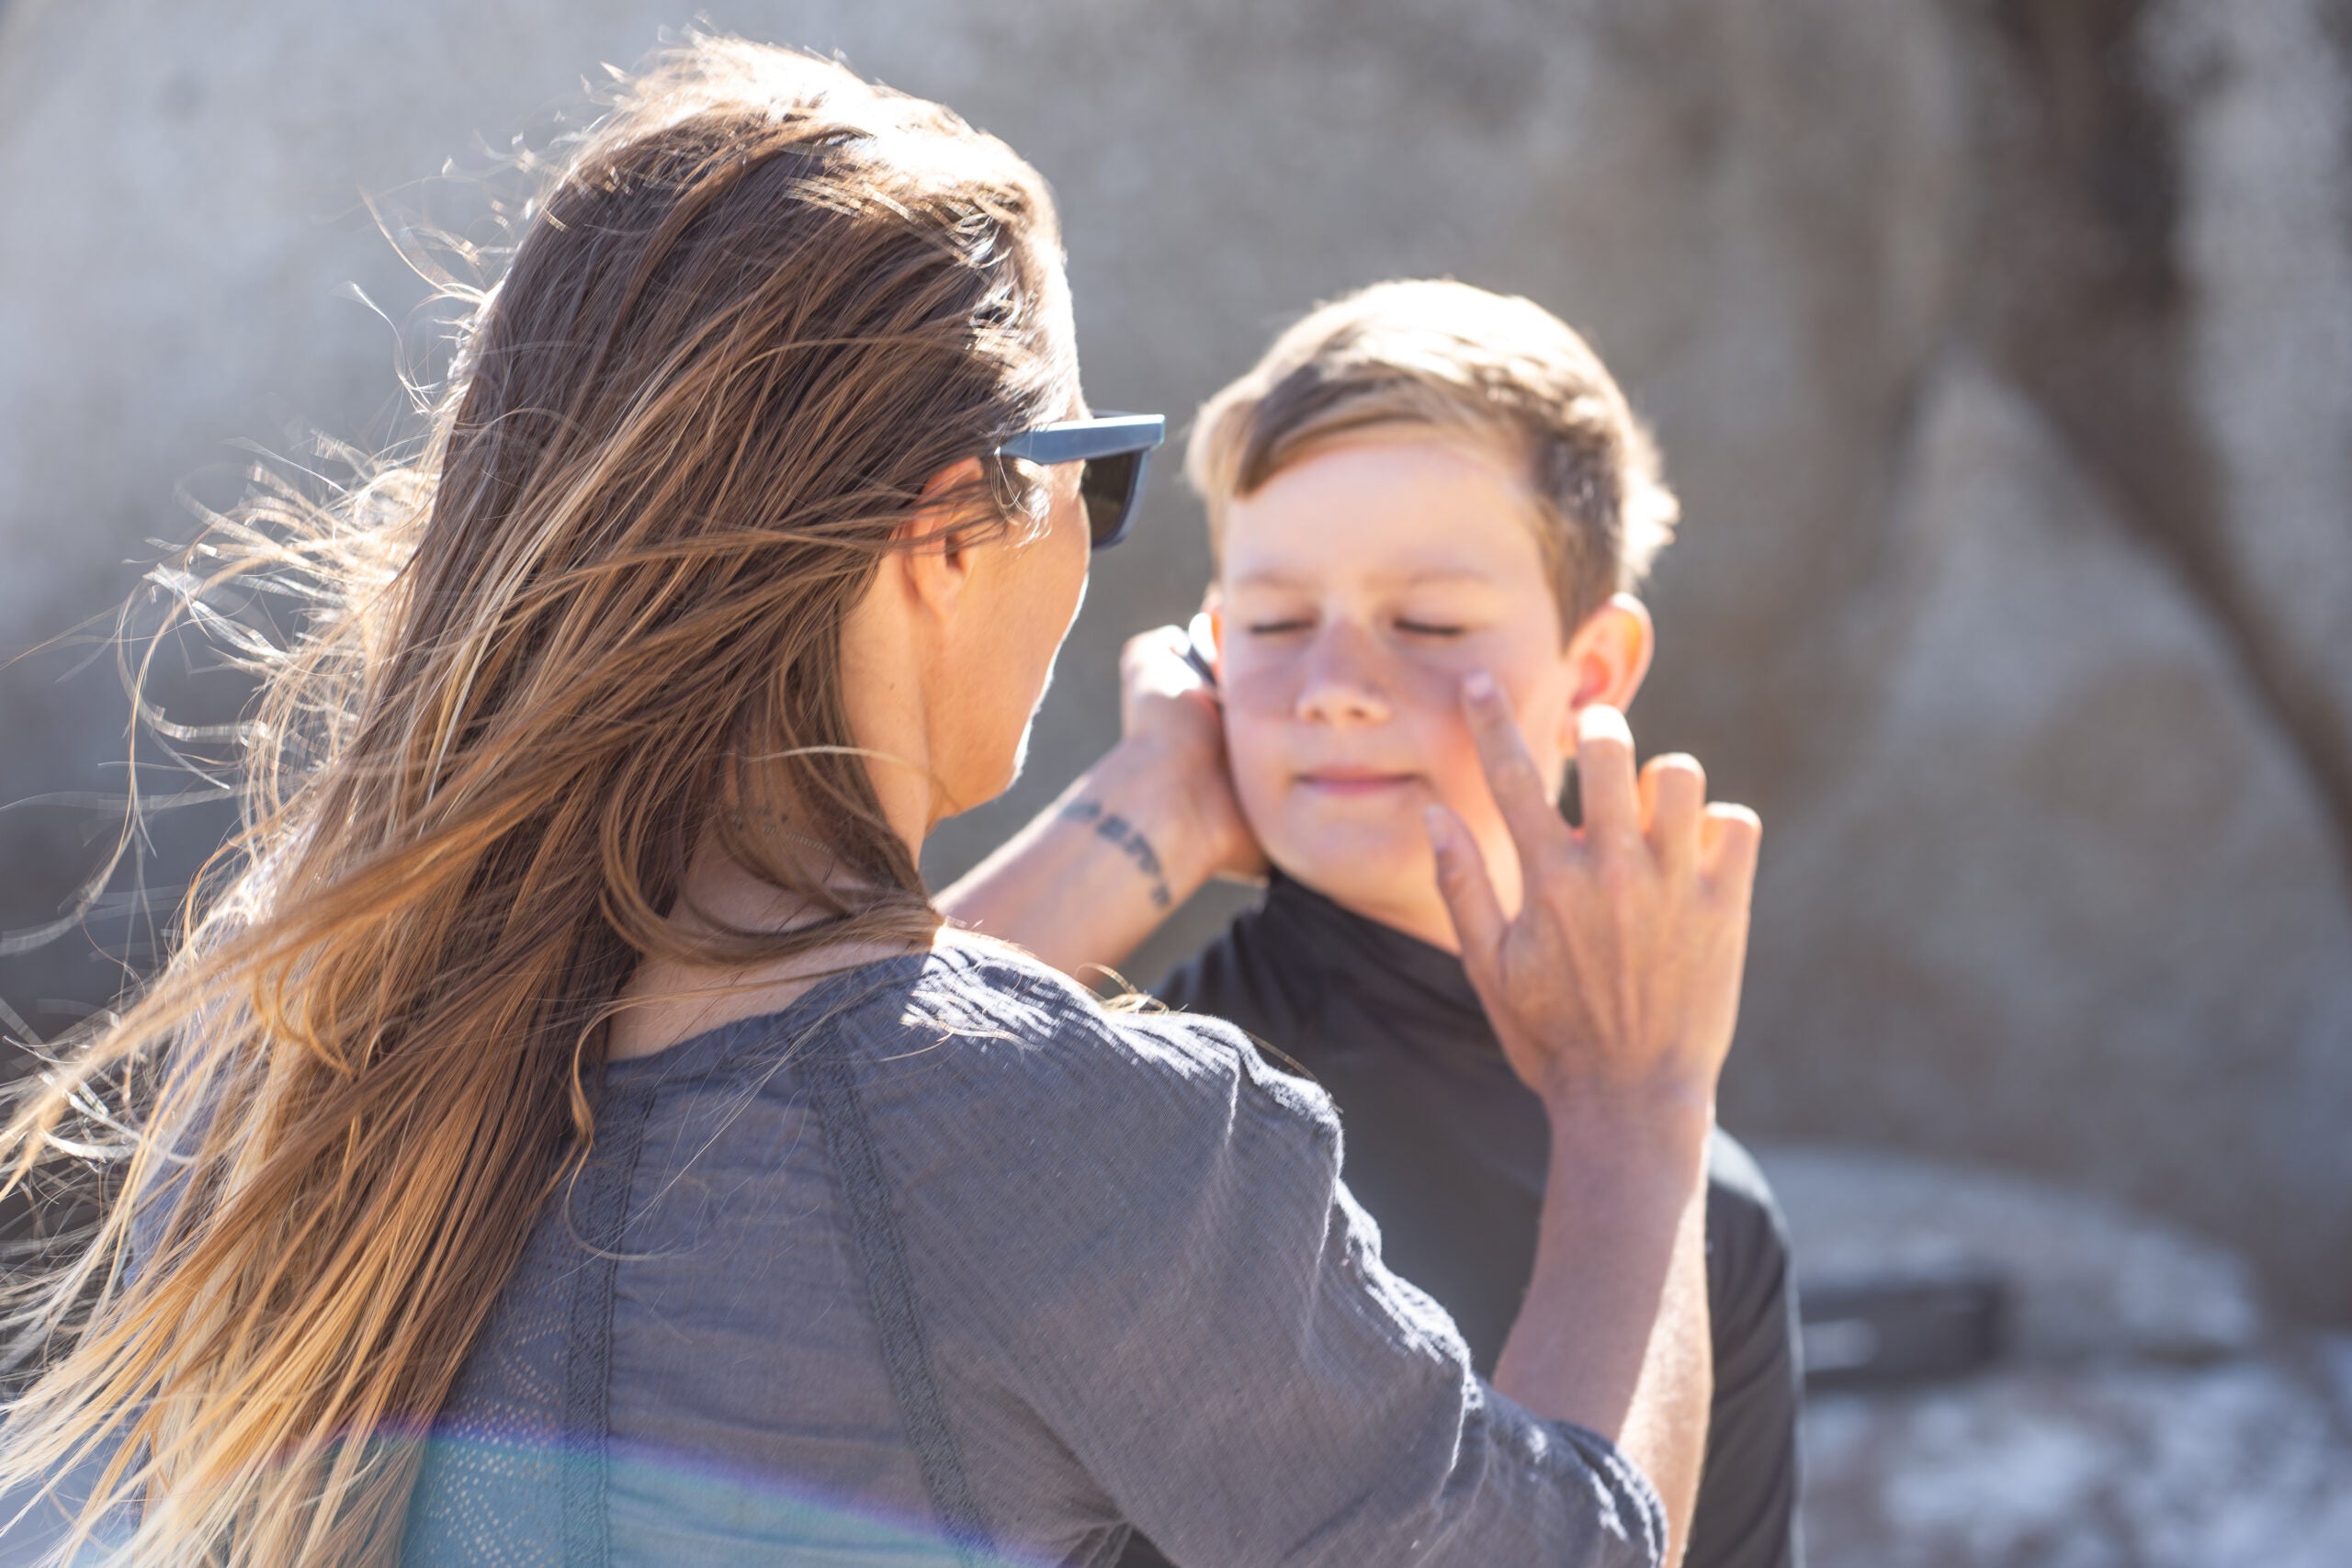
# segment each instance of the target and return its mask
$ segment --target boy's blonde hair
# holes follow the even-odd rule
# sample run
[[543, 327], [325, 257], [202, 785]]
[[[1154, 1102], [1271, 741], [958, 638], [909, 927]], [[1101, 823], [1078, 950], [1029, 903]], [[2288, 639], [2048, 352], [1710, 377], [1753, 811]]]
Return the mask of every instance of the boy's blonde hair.
[[1226, 508], [1323, 443], [1387, 426], [1433, 426], [1492, 443], [1522, 467], [1540, 513], [1539, 540], [1550, 567], [1565, 629], [1571, 629], [1613, 592], [1638, 586], [1677, 525], [1679, 505], [1661, 479], [1655, 445], [1600, 360], [1578, 334], [1539, 305], [1448, 279], [1380, 283], [1320, 306], [1279, 336], [1256, 366], [1203, 404], [1189, 442], [1186, 474], [1207, 509], [1213, 551], [1221, 549]]

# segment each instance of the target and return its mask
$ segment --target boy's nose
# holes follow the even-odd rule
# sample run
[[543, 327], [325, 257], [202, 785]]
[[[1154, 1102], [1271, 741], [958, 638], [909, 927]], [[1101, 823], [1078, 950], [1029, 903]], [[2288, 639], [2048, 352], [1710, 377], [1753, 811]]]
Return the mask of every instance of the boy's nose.
[[1320, 628], [1308, 650], [1295, 715], [1303, 720], [1330, 724], [1375, 724], [1387, 721], [1391, 714], [1390, 704], [1376, 672], [1377, 654], [1359, 630], [1341, 622]]

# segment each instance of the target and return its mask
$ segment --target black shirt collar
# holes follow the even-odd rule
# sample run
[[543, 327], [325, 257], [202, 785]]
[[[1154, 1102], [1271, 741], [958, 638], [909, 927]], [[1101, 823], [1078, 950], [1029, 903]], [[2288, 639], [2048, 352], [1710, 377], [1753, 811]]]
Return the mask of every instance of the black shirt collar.
[[1484, 1012], [1458, 956], [1345, 908], [1277, 871], [1272, 874], [1261, 915], [1260, 937], [1278, 942], [1290, 962], [1313, 964], [1326, 981], [1344, 984], [1375, 1010], [1384, 1003], [1404, 1006], [1414, 1013], [1435, 1014], [1471, 1038], [1492, 1041]]

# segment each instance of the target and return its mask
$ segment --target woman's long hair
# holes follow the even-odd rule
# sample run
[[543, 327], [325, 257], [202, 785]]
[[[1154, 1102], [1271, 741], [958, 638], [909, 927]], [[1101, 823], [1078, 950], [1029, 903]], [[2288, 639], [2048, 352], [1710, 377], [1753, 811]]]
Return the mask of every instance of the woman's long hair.
[[[700, 37], [659, 57], [572, 145], [533, 207], [503, 277], [477, 301], [418, 455], [313, 505], [287, 486], [218, 521], [183, 566], [196, 615], [223, 590], [295, 593], [309, 606], [298, 637], [274, 653], [242, 743], [245, 828], [190, 902], [176, 954], [134, 1003], [56, 1054], [0, 1134], [0, 1165], [19, 1183], [60, 1153], [119, 1153], [102, 1218], [65, 1260], [7, 1286], [14, 1329], [44, 1364], [0, 1427], [0, 1487], [36, 1485], [74, 1465], [101, 1472], [77, 1519], [112, 1561], [143, 1563], [386, 1562], [396, 1553], [417, 1449], [538, 1214], [588, 1143], [603, 1022], [642, 957], [737, 965], [851, 940], [922, 940], [937, 926], [914, 863], [884, 818], [843, 712], [839, 631], [932, 475], [1064, 410], [1076, 389], [1056, 227], [1045, 186], [1010, 150], [944, 111], [793, 52]], [[678, 919], [688, 854], [711, 838], [743, 867], [805, 897], [828, 918], [781, 937]], [[1036, 498], [998, 464], [953, 513], [972, 531], [1015, 528]], [[761, 831], [759, 802], [794, 802], [790, 833]], [[814, 836], [831, 852], [828, 869], [779, 851]]]

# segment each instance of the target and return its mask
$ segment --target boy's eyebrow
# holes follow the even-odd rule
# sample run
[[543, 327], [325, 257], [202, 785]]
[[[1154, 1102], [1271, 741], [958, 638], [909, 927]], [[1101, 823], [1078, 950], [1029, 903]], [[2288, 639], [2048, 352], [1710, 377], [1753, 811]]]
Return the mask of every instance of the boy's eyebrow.
[[[1431, 584], [1457, 583], [1483, 587], [1492, 586], [1493, 581], [1488, 573], [1464, 569], [1430, 568], [1370, 575], [1370, 581], [1384, 586], [1414, 586]], [[1316, 580], [1306, 574], [1275, 568], [1265, 568], [1238, 575], [1230, 581], [1232, 589], [1257, 587], [1284, 589], [1313, 588]]]
[[1303, 588], [1310, 585], [1310, 580], [1300, 574], [1272, 569], [1262, 569], [1234, 577], [1231, 587]]

